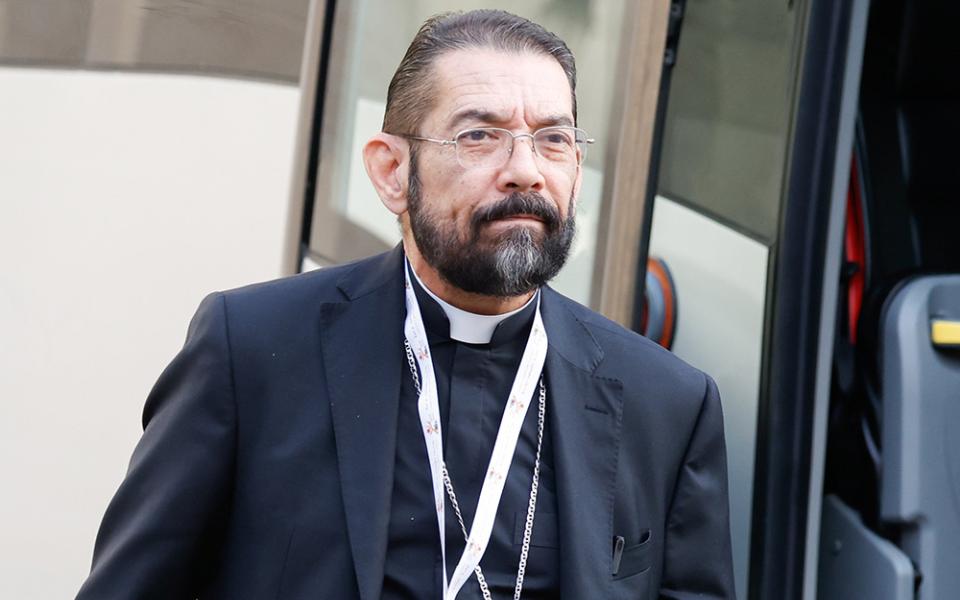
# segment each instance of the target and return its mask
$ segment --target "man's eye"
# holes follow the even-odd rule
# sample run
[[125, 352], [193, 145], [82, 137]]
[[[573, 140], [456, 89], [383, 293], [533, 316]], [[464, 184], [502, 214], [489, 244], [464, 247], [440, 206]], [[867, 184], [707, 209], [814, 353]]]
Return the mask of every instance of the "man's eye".
[[539, 136], [542, 143], [553, 145], [570, 145], [572, 141], [571, 137], [564, 132], [547, 132], [549, 133], [544, 133]]
[[471, 130], [462, 136], [466, 138], [470, 141], [483, 141], [488, 139], [492, 137], [488, 131], [480, 130]]

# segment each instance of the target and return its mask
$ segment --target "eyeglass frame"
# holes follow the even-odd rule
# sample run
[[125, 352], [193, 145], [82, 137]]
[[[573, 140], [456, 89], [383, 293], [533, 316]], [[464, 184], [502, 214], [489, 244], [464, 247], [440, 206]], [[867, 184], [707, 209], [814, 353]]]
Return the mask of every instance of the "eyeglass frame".
[[[587, 137], [588, 133], [584, 130], [575, 126], [561, 125], [553, 125], [538, 129], [531, 133], [514, 133], [508, 129], [496, 127], [472, 127], [459, 131], [450, 140], [405, 134], [392, 134], [409, 140], [422, 141], [435, 143], [445, 146], [454, 146], [457, 162], [466, 169], [499, 168], [494, 166], [486, 167], [463, 165], [457, 146], [459, 137], [471, 131], [500, 131], [511, 135], [511, 142], [507, 157], [503, 164], [507, 163], [512, 156], [517, 138], [526, 137], [531, 138], [531, 147], [535, 155], [545, 159], [537, 150], [535, 136], [544, 130], [556, 129], [573, 130], [575, 134], [582, 133], [584, 137], [583, 144], [587, 145], [595, 143], [595, 139]], [[577, 162], [577, 167], [581, 166], [586, 152], [585, 147]]]

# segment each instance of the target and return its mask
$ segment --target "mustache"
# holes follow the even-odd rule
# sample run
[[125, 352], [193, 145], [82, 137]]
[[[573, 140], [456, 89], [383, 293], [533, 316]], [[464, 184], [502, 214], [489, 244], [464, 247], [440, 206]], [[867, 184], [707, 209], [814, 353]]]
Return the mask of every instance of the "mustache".
[[472, 216], [472, 224], [475, 231], [479, 230], [480, 226], [496, 220], [522, 215], [528, 215], [536, 217], [543, 221], [549, 232], [557, 230], [561, 224], [561, 218], [558, 210], [541, 195], [536, 192], [523, 193], [515, 192], [502, 200], [479, 210]]

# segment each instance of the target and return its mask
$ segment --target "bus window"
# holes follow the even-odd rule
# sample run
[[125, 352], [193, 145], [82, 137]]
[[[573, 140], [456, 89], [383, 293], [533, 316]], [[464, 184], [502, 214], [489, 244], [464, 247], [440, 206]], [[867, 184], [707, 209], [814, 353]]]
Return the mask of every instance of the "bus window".
[[309, 0], [257, 0], [240, 3], [227, 3], [215, 0], [118, 2], [114, 0], [75, 0], [60, 2], [59, 1], [4, 2], [0, 6], [0, 63], [25, 66], [42, 65], [46, 67], [173, 72], [262, 79], [294, 84], [298, 81]]

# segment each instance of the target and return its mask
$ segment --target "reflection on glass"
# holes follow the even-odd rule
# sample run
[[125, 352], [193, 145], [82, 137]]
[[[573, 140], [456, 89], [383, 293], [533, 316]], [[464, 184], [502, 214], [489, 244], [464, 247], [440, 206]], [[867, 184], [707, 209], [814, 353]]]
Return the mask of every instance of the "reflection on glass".
[[335, 20], [322, 130], [320, 163], [310, 249], [331, 261], [345, 261], [391, 247], [401, 239], [395, 217], [383, 207], [366, 175], [361, 158], [361, 148], [368, 138], [381, 129], [387, 86], [409, 42], [426, 18], [442, 11], [497, 7], [531, 19], [556, 33], [567, 42], [576, 56], [578, 69], [578, 124], [600, 142], [591, 146], [584, 163], [583, 183], [577, 208], [578, 236], [568, 264], [553, 283], [558, 289], [581, 302], [589, 302], [605, 161], [605, 140], [609, 138], [611, 112], [624, 11], [624, 0], [599, 2], [587, 0], [456, 1], [422, 0], [416, 1], [360, 0], [340, 5]]

